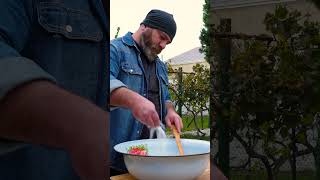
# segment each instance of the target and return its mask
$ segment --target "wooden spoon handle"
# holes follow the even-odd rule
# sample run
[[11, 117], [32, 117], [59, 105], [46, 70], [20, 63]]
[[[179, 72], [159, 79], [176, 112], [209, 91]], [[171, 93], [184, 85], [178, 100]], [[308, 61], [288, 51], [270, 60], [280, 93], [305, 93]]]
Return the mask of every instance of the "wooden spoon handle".
[[181, 143], [180, 138], [180, 134], [177, 132], [176, 127], [173, 126], [172, 130], [175, 137], [176, 143], [178, 147], [179, 153], [180, 155], [184, 155], [184, 153]]

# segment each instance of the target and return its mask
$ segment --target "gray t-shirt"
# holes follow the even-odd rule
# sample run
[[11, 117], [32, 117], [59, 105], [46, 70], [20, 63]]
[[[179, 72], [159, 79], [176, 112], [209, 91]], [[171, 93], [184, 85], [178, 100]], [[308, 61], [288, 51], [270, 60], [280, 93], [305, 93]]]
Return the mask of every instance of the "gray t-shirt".
[[[143, 65], [145, 73], [147, 94], [147, 99], [151, 101], [154, 104], [158, 114], [159, 116], [161, 112], [160, 103], [160, 98], [159, 85], [159, 81], [156, 75], [156, 65], [155, 61], [150, 62], [144, 54], [139, 46], [138, 46], [140, 50], [141, 54], [140, 55]], [[149, 129], [145, 126], [144, 126], [142, 131], [141, 136], [142, 139], [146, 139], [149, 138]]]

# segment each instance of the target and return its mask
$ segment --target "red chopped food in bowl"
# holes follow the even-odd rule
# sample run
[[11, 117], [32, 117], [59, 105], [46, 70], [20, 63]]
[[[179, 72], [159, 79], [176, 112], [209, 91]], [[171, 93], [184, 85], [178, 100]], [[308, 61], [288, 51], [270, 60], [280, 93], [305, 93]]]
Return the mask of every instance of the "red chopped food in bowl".
[[128, 152], [130, 154], [136, 155], [147, 156], [148, 154], [148, 150], [146, 145], [136, 145], [138, 146], [133, 146], [129, 147]]

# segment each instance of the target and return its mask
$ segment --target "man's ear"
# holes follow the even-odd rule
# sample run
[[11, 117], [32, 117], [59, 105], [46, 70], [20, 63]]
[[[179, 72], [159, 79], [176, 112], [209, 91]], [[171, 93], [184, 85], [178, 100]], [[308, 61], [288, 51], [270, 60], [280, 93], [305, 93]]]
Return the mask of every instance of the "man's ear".
[[143, 24], [141, 24], [140, 27], [142, 31], [145, 31], [147, 28], [147, 26]]

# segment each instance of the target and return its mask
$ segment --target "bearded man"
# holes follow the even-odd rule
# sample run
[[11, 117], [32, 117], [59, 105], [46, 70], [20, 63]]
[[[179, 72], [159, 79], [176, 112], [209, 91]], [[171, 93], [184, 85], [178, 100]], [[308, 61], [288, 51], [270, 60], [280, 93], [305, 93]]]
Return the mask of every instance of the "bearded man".
[[158, 55], [167, 45], [171, 43], [176, 33], [176, 24], [173, 15], [161, 10], [154, 9], [149, 12], [135, 33], [128, 32], [125, 36], [112, 40], [110, 44], [110, 103], [111, 107], [110, 120], [110, 176], [127, 172], [121, 155], [113, 150], [113, 146], [126, 141], [149, 138], [149, 128], [161, 126], [163, 129], [165, 125], [171, 129], [174, 125], [180, 133], [183, 126], [182, 121], [178, 114], [176, 113], [168, 91], [168, 74], [166, 65], [159, 59]]

